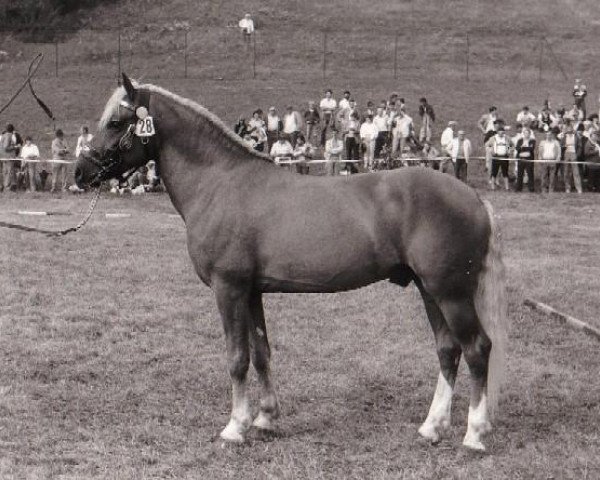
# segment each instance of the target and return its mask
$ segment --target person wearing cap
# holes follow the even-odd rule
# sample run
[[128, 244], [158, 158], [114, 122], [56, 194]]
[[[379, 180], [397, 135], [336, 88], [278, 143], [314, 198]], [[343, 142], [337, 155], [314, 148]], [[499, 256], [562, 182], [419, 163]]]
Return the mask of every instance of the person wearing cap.
[[447, 155], [451, 155], [451, 145], [455, 135], [456, 121], [450, 120], [447, 126], [442, 133], [440, 140], [441, 147], [443, 153]]
[[508, 159], [510, 151], [510, 139], [506, 136], [504, 126], [499, 126], [497, 133], [486, 142], [486, 146], [491, 155], [490, 182], [490, 188], [495, 191], [498, 172], [501, 172], [504, 178], [505, 190], [509, 190], [509, 181], [508, 177], [509, 163]]
[[52, 157], [54, 161], [52, 164], [52, 171], [51, 192], [56, 192], [56, 188], [60, 176], [61, 178], [60, 182], [62, 191], [67, 191], [67, 163], [65, 163], [67, 157], [69, 153], [68, 147], [64, 138], [64, 134], [61, 129], [57, 129], [51, 145]]
[[270, 152], [273, 145], [277, 140], [279, 134], [283, 128], [283, 124], [274, 106], [269, 107], [266, 122], [267, 146], [267, 152]]
[[537, 158], [542, 161], [541, 164], [541, 182], [542, 192], [546, 191], [550, 193], [554, 191], [554, 185], [556, 174], [556, 168], [561, 158], [561, 148], [560, 144], [554, 135], [554, 131], [549, 128], [544, 131], [544, 138], [539, 142]]
[[466, 138], [464, 130], [459, 130], [456, 138], [453, 138], [451, 145], [451, 157], [454, 170], [454, 174], [456, 178], [466, 183], [467, 177], [467, 168], [472, 148], [470, 140]]
[[580, 140], [576, 134], [572, 122], [566, 122], [564, 131], [559, 134], [559, 139], [562, 151], [564, 152], [563, 162], [563, 169], [565, 190], [568, 194], [571, 190], [571, 178], [577, 192], [581, 194], [582, 192], [582, 183], [578, 164], [574, 164], [577, 160], [577, 152], [578, 148], [577, 143]]
[[527, 184], [530, 192], [534, 192], [534, 165], [533, 161], [535, 156], [536, 145], [536, 141], [529, 127], [524, 127], [519, 137], [516, 142], [515, 147], [516, 156], [518, 160], [516, 191], [522, 191], [524, 180], [524, 175], [527, 174]]
[[433, 107], [428, 103], [426, 98], [422, 97], [419, 101], [419, 114], [421, 118], [421, 126], [419, 134], [419, 141], [421, 142], [426, 141], [430, 142], [432, 134], [432, 126], [435, 120], [435, 113]]

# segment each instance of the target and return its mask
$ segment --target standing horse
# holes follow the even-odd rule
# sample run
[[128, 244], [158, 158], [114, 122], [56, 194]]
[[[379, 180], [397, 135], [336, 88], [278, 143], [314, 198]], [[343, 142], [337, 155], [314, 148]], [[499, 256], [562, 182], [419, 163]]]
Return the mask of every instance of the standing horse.
[[[491, 206], [482, 202], [474, 191], [459, 181], [428, 169], [409, 169], [343, 177], [300, 176], [276, 167], [268, 158], [248, 148], [217, 117], [198, 104], [150, 84], [135, 84], [123, 75], [123, 86], [118, 88], [107, 103], [89, 154], [78, 161], [75, 174], [78, 186], [95, 185], [108, 178], [119, 178], [154, 158], [173, 204], [185, 222], [189, 254], [199, 278], [213, 290], [223, 323], [232, 388], [232, 410], [230, 420], [220, 435], [226, 441], [243, 442], [250, 427], [271, 429], [280, 409], [271, 376], [270, 351], [265, 324], [262, 295], [267, 292], [334, 292], [354, 289], [385, 279], [405, 287], [413, 280], [421, 294], [434, 335], [441, 369], [431, 408], [418, 433], [435, 443], [449, 424], [452, 396], [461, 353], [469, 366], [471, 389], [467, 431], [462, 444], [483, 451], [482, 436], [491, 430], [490, 418], [497, 403], [500, 378], [504, 363], [506, 307], [503, 264], [495, 237]], [[259, 414], [253, 419], [247, 392], [247, 372], [251, 361], [257, 372], [261, 388]], [[344, 248], [340, 248], [339, 238], [344, 238]]]

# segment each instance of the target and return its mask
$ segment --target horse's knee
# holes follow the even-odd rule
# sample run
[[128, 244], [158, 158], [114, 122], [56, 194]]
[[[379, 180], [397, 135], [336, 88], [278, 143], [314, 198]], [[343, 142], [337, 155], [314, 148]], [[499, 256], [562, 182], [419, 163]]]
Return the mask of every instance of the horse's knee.
[[492, 346], [492, 344], [487, 335], [479, 334], [467, 345], [463, 348], [465, 359], [473, 375], [478, 377], [487, 375], [489, 358]]
[[245, 380], [249, 366], [250, 361], [247, 352], [239, 352], [232, 356], [229, 362], [229, 373], [232, 379], [239, 381]]

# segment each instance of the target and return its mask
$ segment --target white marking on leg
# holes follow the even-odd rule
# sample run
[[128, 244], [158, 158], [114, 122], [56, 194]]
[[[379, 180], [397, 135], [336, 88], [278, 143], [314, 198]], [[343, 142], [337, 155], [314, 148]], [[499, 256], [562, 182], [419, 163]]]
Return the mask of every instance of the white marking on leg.
[[439, 441], [440, 437], [440, 431], [450, 426], [452, 397], [453, 389], [441, 372], [440, 372], [435, 393], [429, 411], [428, 415], [425, 421], [421, 426], [418, 431], [423, 437], [428, 439], [434, 443]]
[[476, 450], [485, 451], [485, 447], [481, 440], [482, 436], [490, 432], [492, 428], [489, 420], [486, 394], [484, 393], [481, 398], [479, 404], [475, 407], [470, 405], [469, 407], [467, 432], [463, 441], [463, 445], [468, 448]]
[[251, 410], [247, 394], [246, 381], [240, 382], [233, 381], [232, 386], [232, 410], [230, 420], [219, 436], [224, 440], [237, 443], [243, 443], [245, 434], [250, 427], [252, 422]]

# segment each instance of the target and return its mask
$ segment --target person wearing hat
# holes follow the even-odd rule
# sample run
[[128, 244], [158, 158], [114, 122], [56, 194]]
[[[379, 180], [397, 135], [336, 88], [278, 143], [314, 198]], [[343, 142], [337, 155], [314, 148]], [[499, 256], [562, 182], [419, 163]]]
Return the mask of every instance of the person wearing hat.
[[267, 146], [267, 151], [270, 152], [273, 145], [277, 140], [279, 134], [283, 128], [283, 124], [274, 106], [269, 107], [266, 122]]
[[466, 183], [467, 177], [467, 168], [472, 148], [470, 140], [466, 138], [465, 131], [463, 130], [459, 130], [456, 138], [453, 139], [451, 145], [451, 156], [455, 177], [460, 180]]
[[491, 156], [490, 181], [490, 188], [495, 191], [498, 172], [501, 172], [504, 178], [504, 182], [505, 190], [509, 190], [509, 181], [508, 177], [509, 163], [508, 159], [510, 151], [510, 139], [506, 136], [504, 126], [499, 126], [496, 134], [489, 139], [486, 143], [486, 146]]
[[553, 129], [547, 128], [544, 132], [544, 138], [539, 142], [537, 158], [542, 161], [541, 164], [541, 184], [542, 192], [547, 191], [550, 193], [554, 191], [554, 185], [557, 165], [561, 158], [561, 148], [560, 143], [556, 140]]

